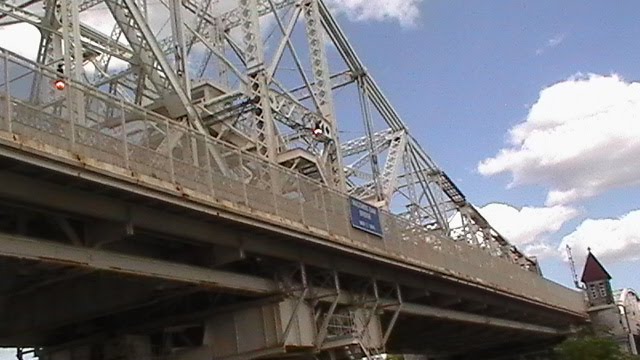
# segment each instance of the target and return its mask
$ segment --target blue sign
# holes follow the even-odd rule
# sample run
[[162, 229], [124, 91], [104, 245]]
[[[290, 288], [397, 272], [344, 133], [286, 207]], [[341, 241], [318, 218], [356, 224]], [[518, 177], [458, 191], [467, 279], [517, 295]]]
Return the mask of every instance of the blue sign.
[[349, 197], [350, 204], [351, 222], [353, 227], [380, 237], [382, 237], [383, 233], [380, 218], [379, 209], [357, 199]]

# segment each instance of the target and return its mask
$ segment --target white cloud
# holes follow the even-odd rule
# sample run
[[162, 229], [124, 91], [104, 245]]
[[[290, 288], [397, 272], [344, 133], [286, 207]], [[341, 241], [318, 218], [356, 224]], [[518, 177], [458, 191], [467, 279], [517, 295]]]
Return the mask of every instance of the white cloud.
[[538, 100], [531, 108], [525, 121], [511, 128], [509, 132], [510, 144], [493, 157], [484, 160], [478, 164], [478, 171], [485, 176], [507, 173], [512, 175], [511, 186], [530, 184], [548, 186], [547, 206], [566, 204], [597, 195], [610, 189], [640, 185], [640, 166], [636, 163], [640, 155], [640, 83], [627, 83], [617, 75], [605, 76], [591, 74], [587, 76], [578, 75], [567, 80], [553, 85], [541, 91]]
[[495, 229], [509, 241], [513, 244], [523, 248], [526, 254], [537, 255], [548, 252], [548, 246], [543, 243], [546, 236], [556, 232], [568, 221], [576, 217], [580, 213], [575, 209], [565, 206], [543, 207], [525, 207], [518, 209], [507, 204], [497, 203], [492, 203], [478, 209], [479, 211]]
[[526, 245], [523, 249], [523, 252], [528, 256], [534, 256], [539, 259], [550, 258], [558, 258], [559, 254], [555, 248], [547, 243], [541, 241]]
[[553, 37], [547, 40], [547, 42], [541, 47], [536, 50], [536, 55], [540, 55], [544, 53], [546, 51], [556, 47], [563, 43], [566, 37], [565, 34], [558, 34]]
[[420, 16], [420, 10], [419, 6], [423, 0], [330, 0], [327, 2], [331, 9], [338, 13], [344, 13], [351, 21], [395, 21], [399, 22], [401, 26], [409, 27], [415, 25]]
[[589, 246], [598, 258], [616, 261], [629, 261], [640, 260], [640, 210], [634, 210], [616, 219], [586, 219], [577, 227], [575, 231], [563, 238], [557, 250], [564, 251], [566, 245], [571, 246], [575, 258], [578, 263], [582, 263], [587, 253]]
[[[423, 0], [329, 0], [330, 7], [337, 12], [346, 14], [349, 19], [355, 21], [397, 21], [403, 26], [409, 26], [414, 24], [420, 15], [419, 5]], [[0, 27], [0, 47], [5, 48], [31, 59], [35, 59], [38, 49], [40, 38], [40, 32], [34, 27], [27, 24], [17, 24], [8, 26]], [[103, 3], [81, 12], [80, 17], [81, 22], [106, 35], [111, 34], [115, 21], [107, 7]], [[168, 20], [168, 11], [158, 0], [149, 2], [148, 13], [148, 23], [159, 39], [169, 36], [171, 32]], [[213, 8], [214, 16], [228, 11], [238, 6], [238, 0], [218, 0]], [[272, 16], [260, 18], [263, 29], [271, 28], [274, 22]], [[185, 11], [185, 21], [191, 23], [195, 22], [193, 15]], [[125, 37], [121, 36], [119, 41], [126, 43]], [[37, 8], [29, 10], [37, 13]], [[191, 34], [187, 31], [187, 37]]]
[[24, 23], [0, 27], [0, 47], [4, 48], [30, 59], [35, 59], [37, 55], [40, 38], [40, 33], [35, 26]]

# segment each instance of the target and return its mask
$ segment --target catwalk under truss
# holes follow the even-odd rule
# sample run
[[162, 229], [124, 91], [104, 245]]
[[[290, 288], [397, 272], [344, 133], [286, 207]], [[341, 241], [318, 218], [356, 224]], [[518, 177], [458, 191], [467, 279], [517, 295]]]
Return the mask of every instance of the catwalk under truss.
[[[31, 86], [30, 101], [42, 107], [56, 107], [66, 82], [81, 82], [109, 95], [115, 104], [121, 101], [134, 103], [234, 146], [410, 220], [417, 226], [440, 232], [454, 241], [463, 241], [498, 256], [505, 257], [532, 271], [539, 271], [535, 260], [526, 257], [490, 226], [450, 179], [423, 150], [360, 60], [323, 0], [3, 0], [0, 4], [0, 27], [31, 25], [39, 30], [39, 41], [21, 44], [21, 48], [32, 47], [36, 62], [55, 71], [60, 78], [53, 84], [35, 84]], [[126, 123], [82, 116], [93, 104], [77, 91], [72, 97], [72, 106], [85, 125], [111, 133], [124, 133], [161, 151], [190, 152], [188, 142], [181, 141], [179, 132], [168, 136], [139, 118], [127, 119]], [[231, 161], [209, 148], [218, 170], [248, 183], [271, 182], [270, 174]]]

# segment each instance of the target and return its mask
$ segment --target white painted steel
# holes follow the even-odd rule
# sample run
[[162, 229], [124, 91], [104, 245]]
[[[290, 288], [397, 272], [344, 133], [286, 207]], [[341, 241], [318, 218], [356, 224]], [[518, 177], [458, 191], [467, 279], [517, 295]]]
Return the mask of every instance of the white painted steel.
[[[175, 193], [176, 189], [193, 200], [245, 214], [256, 220], [302, 231], [335, 242], [438, 272], [444, 275], [475, 283], [488, 288], [507, 292], [576, 313], [583, 313], [584, 305], [580, 294], [543, 278], [501, 257], [495, 257], [464, 242], [453, 242], [438, 231], [431, 231], [413, 222], [385, 211], [381, 211], [384, 237], [379, 238], [354, 229], [350, 226], [348, 200], [345, 194], [246, 152], [241, 151], [215, 139], [137, 106], [122, 101], [84, 85], [70, 82], [64, 92], [48, 89], [56, 74], [48, 69], [4, 51], [0, 53], [0, 64], [5, 64], [0, 72], [5, 78], [0, 89], [0, 138], [5, 146], [18, 147], [21, 151], [35, 153], [55, 161], [63, 161], [129, 180], [140, 185]], [[83, 92], [85, 101], [85, 120], [76, 124], [69, 112], [67, 97], [73, 91]], [[176, 146], [170, 151], [158, 152], [156, 144], [172, 134], [179, 134]], [[38, 90], [47, 94], [48, 102], [33, 103], [29, 95], [37, 86], [44, 87]], [[106, 128], [103, 124], [114, 123], [121, 124], [124, 117], [127, 130]], [[223, 161], [230, 171], [223, 171], [219, 161]]]

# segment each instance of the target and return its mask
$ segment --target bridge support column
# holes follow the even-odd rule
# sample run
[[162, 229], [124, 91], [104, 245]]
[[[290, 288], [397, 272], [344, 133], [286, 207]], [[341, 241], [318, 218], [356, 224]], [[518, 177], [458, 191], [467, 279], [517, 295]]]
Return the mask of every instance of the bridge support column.
[[286, 353], [307, 352], [314, 348], [315, 329], [312, 309], [307, 303], [295, 298], [287, 298], [278, 302], [257, 304], [226, 312], [214, 316], [205, 322], [204, 345], [208, 346], [213, 350], [209, 358], [220, 359], [249, 359], [267, 356], [271, 357]]

